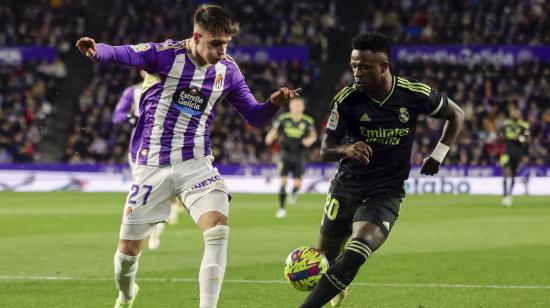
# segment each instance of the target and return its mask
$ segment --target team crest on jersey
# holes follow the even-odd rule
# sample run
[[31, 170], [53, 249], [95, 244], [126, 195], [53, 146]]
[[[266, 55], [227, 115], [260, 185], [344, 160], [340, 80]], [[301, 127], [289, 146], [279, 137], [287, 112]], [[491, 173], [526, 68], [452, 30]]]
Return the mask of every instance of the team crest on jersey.
[[215, 78], [214, 85], [215, 88], [217, 89], [221, 89], [223, 84], [224, 76], [220, 73], [218, 73]]
[[181, 112], [192, 116], [202, 114], [206, 108], [207, 103], [207, 99], [203, 97], [199, 88], [194, 86], [187, 89], [181, 89], [174, 92], [173, 98], [173, 102], [176, 108]]
[[406, 107], [401, 107], [399, 110], [399, 120], [403, 123], [405, 123], [409, 121], [410, 117], [409, 113]]
[[338, 125], [339, 118], [339, 114], [337, 110], [337, 106], [336, 103], [332, 111], [331, 112], [327, 125], [327, 128], [331, 130], [336, 130], [336, 129]]
[[150, 49], [150, 45], [145, 43], [141, 43], [143, 44], [134, 45], [130, 45], [130, 48], [134, 50], [136, 52], [142, 52], [147, 50]]

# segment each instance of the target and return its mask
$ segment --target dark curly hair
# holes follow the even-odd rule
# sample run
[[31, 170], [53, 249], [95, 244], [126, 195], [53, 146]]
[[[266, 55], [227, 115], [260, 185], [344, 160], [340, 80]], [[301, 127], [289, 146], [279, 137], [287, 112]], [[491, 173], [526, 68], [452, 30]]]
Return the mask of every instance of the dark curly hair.
[[361, 33], [355, 36], [351, 41], [352, 49], [357, 50], [366, 50], [370, 51], [374, 53], [379, 52], [385, 53], [390, 61], [391, 63], [391, 47], [392, 43], [389, 37], [379, 32], [373, 32]]

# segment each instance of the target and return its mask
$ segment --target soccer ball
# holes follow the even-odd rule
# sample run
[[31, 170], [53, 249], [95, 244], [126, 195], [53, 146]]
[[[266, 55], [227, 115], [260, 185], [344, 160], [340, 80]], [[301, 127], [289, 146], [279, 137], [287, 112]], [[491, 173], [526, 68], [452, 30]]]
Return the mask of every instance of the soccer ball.
[[291, 252], [286, 259], [284, 266], [284, 274], [288, 282], [296, 289], [302, 291], [311, 291], [319, 280], [329, 267], [329, 263], [325, 256], [320, 253], [316, 248], [310, 247], [299, 247]]

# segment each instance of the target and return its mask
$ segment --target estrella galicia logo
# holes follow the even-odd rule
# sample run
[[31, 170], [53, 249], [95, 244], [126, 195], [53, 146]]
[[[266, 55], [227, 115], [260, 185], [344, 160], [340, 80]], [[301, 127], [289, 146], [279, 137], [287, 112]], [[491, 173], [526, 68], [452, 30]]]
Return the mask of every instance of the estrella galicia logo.
[[176, 108], [181, 112], [192, 116], [202, 114], [206, 108], [207, 100], [202, 96], [200, 90], [194, 86], [188, 89], [182, 89], [176, 90], [173, 96], [173, 102]]

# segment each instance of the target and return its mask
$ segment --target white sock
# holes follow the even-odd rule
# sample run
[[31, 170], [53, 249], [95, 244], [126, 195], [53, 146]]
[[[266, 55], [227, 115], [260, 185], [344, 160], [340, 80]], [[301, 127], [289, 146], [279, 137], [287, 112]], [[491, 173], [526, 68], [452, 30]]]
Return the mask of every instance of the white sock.
[[228, 225], [218, 225], [218, 226], [208, 229], [203, 233], [205, 244], [205, 248], [199, 274], [200, 296], [200, 308], [212, 308], [216, 307], [220, 292], [226, 266], [229, 229]]
[[126, 302], [130, 300], [134, 297], [135, 293], [135, 286], [134, 288], [135, 279], [138, 268], [138, 262], [139, 256], [129, 256], [124, 254], [117, 250], [115, 254], [114, 259], [115, 279], [116, 285], [119, 291], [119, 298], [122, 302]]

